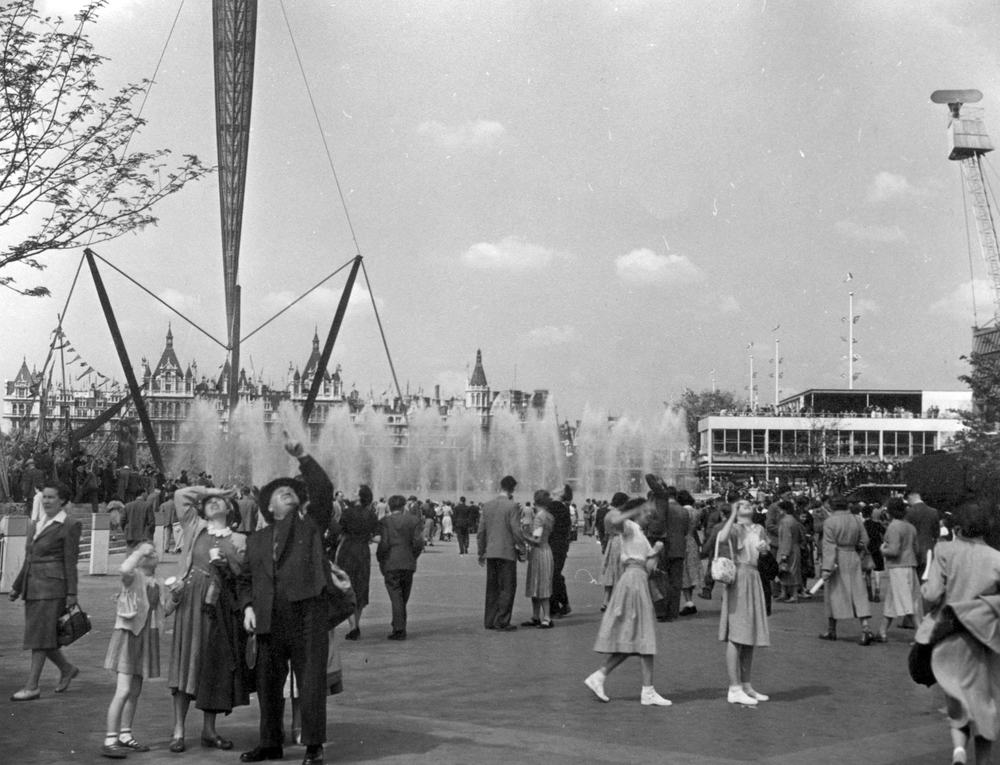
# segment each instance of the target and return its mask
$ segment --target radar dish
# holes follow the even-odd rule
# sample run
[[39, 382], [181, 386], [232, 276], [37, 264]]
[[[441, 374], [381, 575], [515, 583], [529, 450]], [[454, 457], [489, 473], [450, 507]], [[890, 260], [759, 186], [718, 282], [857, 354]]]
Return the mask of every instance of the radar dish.
[[933, 92], [930, 97], [932, 102], [939, 104], [949, 104], [956, 103], [960, 104], [971, 103], [976, 103], [983, 99], [983, 95], [980, 91], [973, 89], [967, 89], [965, 90], [938, 90]]

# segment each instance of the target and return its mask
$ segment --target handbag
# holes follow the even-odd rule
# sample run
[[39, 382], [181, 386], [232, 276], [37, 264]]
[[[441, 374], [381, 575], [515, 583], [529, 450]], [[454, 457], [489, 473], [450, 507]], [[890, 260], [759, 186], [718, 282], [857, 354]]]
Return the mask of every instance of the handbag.
[[60, 616], [57, 623], [57, 643], [61, 647], [70, 645], [86, 634], [91, 630], [91, 623], [89, 617], [78, 605], [74, 605]]
[[[736, 573], [736, 568], [734, 562], [729, 558], [719, 555], [719, 538], [717, 535], [714, 550], [714, 556], [711, 563], [710, 572], [713, 580], [721, 583], [727, 585], [731, 584], [735, 579]], [[732, 556], [732, 545], [729, 541], [730, 553]]]

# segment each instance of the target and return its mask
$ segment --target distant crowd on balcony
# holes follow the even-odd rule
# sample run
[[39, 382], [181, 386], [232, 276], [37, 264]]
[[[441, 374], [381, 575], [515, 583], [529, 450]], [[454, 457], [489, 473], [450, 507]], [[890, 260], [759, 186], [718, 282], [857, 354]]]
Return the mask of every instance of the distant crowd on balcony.
[[[871, 406], [855, 411], [840, 411], [814, 410], [810, 407], [798, 409], [768, 405], [721, 409], [716, 414], [720, 416], [765, 417], [771, 416], [782, 417], [802, 417], [835, 419], [858, 418], [883, 418], [910, 419], [921, 417], [920, 413], [915, 413], [902, 407], [887, 409], [883, 407]], [[953, 410], [946, 410], [943, 414], [938, 406], [931, 406], [921, 416], [928, 419], [959, 419], [961, 414]]]

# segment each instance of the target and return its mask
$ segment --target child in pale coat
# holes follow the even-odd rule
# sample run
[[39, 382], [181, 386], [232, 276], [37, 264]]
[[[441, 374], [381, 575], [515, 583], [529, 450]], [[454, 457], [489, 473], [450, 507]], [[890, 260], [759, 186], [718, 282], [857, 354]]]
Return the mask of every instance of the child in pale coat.
[[122, 587], [116, 597], [116, 620], [103, 666], [117, 673], [117, 682], [115, 694], [108, 708], [106, 734], [100, 753], [107, 758], [124, 759], [129, 751], [148, 752], [150, 748], [138, 742], [132, 735], [132, 725], [144, 679], [160, 677], [159, 644], [159, 631], [168, 610], [172, 611], [173, 602], [164, 584], [155, 577], [158, 560], [153, 545], [143, 542], [120, 566]]

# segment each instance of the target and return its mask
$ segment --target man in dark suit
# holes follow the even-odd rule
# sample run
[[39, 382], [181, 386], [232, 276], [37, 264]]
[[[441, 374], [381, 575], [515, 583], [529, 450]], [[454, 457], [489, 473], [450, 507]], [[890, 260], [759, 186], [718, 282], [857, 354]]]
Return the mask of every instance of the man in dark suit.
[[571, 613], [565, 579], [562, 572], [565, 564], [574, 528], [570, 510], [566, 503], [572, 500], [572, 490], [567, 484], [562, 490], [553, 492], [553, 498], [547, 508], [554, 520], [549, 542], [553, 558], [553, 571], [550, 604], [550, 614], [555, 617], [562, 617]]
[[470, 508], [466, 504], [466, 499], [463, 495], [453, 510], [453, 527], [458, 540], [459, 548], [459, 554], [463, 555], [468, 553], [469, 543], [470, 518], [471, 514]]
[[646, 535], [651, 544], [661, 540], [663, 547], [658, 562], [658, 570], [650, 575], [650, 581], [663, 597], [653, 602], [658, 621], [669, 621], [679, 617], [683, 563], [686, 550], [686, 537], [689, 521], [687, 513], [677, 501], [677, 491], [675, 487], [666, 485], [660, 476], [649, 474], [646, 479], [654, 499], [654, 508], [647, 518]]
[[924, 503], [918, 490], [911, 488], [906, 493], [906, 500], [909, 507], [903, 520], [912, 524], [917, 530], [917, 536], [918, 576], [922, 571], [926, 563], [928, 551], [933, 550], [940, 535], [940, 515], [937, 509], [931, 507]]
[[303, 765], [322, 765], [326, 728], [326, 667], [328, 655], [328, 600], [325, 589], [331, 585], [329, 568], [322, 541], [329, 526], [334, 488], [323, 469], [305, 453], [301, 444], [289, 440], [284, 448], [298, 460], [303, 479], [279, 478], [265, 485], [260, 492], [260, 510], [269, 525], [247, 538], [248, 577], [240, 581], [240, 597], [246, 631], [256, 634], [258, 652], [255, 670], [260, 711], [260, 740], [257, 747], [240, 755], [243, 762], [282, 759], [282, 739], [283, 689], [290, 663], [298, 684], [302, 723], [302, 742], [307, 746]]
[[153, 503], [147, 496], [146, 492], [142, 490], [136, 498], [125, 504], [122, 514], [122, 525], [128, 552], [132, 552], [142, 543], [147, 541], [152, 542], [155, 528], [155, 509]]
[[668, 493], [666, 519], [666, 538], [663, 556], [665, 563], [667, 590], [665, 594], [667, 620], [673, 620], [679, 616], [684, 561], [686, 554], [686, 537], [690, 521], [689, 516], [677, 499], [678, 494], [675, 487], [668, 487]]
[[487, 568], [484, 625], [486, 629], [507, 632], [517, 630], [516, 626], [510, 624], [516, 592], [517, 560], [525, 544], [520, 525], [520, 511], [517, 503], [513, 501], [512, 494], [518, 482], [509, 474], [500, 481], [501, 495], [482, 504], [477, 540], [479, 564]]
[[376, 553], [392, 607], [392, 631], [388, 636], [388, 640], [405, 640], [407, 620], [406, 606], [410, 595], [417, 558], [425, 545], [420, 521], [414, 515], [404, 512], [406, 500], [402, 495], [394, 495], [389, 498], [389, 515], [382, 519], [380, 526], [380, 539]]

